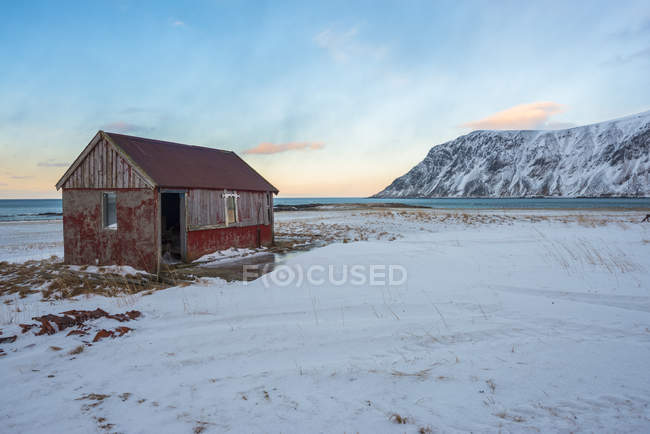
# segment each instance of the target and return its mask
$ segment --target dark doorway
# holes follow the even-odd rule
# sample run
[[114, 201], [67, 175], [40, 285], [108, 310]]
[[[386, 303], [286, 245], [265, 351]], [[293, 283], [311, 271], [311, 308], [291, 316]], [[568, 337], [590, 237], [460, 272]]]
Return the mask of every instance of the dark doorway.
[[183, 259], [181, 236], [182, 221], [181, 216], [182, 193], [161, 193], [161, 252], [163, 261], [169, 263], [177, 262]]

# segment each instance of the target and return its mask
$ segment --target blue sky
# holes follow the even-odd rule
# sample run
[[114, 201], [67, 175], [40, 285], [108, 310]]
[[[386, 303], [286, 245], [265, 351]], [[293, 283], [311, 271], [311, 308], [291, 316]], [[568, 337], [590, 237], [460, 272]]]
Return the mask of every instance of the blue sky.
[[48, 2], [10, 2], [3, 5], [0, 45], [0, 197], [58, 197], [53, 185], [98, 129], [237, 151], [287, 196], [359, 196], [373, 194], [421, 160], [431, 147], [477, 128], [558, 128], [601, 121], [650, 109], [650, 5], [647, 1], [523, 2], [452, 1], [362, 2], [146, 2], [142, 1]]

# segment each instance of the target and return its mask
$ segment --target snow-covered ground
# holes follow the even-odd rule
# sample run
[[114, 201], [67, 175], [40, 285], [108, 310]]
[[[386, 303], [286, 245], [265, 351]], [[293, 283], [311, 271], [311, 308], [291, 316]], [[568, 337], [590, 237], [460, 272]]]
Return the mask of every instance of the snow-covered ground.
[[[0, 427], [6, 432], [224, 432], [427, 432], [486, 431], [645, 432], [650, 431], [650, 224], [640, 224], [643, 213], [544, 211], [487, 211], [446, 214], [438, 211], [346, 211], [277, 213], [278, 229], [297, 232], [334, 231], [350, 240], [287, 256], [275, 271], [247, 284], [213, 279], [144, 296], [98, 297], [43, 303], [36, 294], [0, 306], [2, 336], [19, 334], [15, 343], [0, 345], [7, 354], [0, 358]], [[74, 355], [67, 354], [85, 338], [58, 333], [49, 337], [20, 334], [17, 324], [37, 315], [98, 307], [114, 314], [137, 308], [144, 316], [127, 324], [104, 318], [90, 323], [107, 329], [126, 324], [135, 330], [122, 337], [102, 340]], [[22, 238], [22, 245], [56, 244], [61, 228], [48, 225], [50, 232], [38, 230]], [[394, 267], [407, 273], [395, 285], [383, 284], [382, 272]], [[0, 261], [17, 258], [17, 247], [0, 246]], [[0, 235], [1, 243], [19, 243], [2, 225]], [[342, 279], [347, 267], [357, 266], [355, 278]]]
[[52, 221], [16, 222], [0, 222], [0, 262], [4, 261], [9, 262], [23, 262], [30, 259], [45, 259], [54, 255], [63, 257], [63, 245], [62, 220], [54, 220]]

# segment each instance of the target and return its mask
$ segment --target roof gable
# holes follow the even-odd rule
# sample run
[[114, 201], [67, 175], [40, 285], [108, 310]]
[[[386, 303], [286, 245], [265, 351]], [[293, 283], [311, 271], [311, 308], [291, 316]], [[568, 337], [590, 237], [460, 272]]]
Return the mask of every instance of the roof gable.
[[141, 168], [137, 167], [123, 151], [111, 143], [100, 130], [94, 137], [61, 178], [56, 185], [57, 190], [61, 188], [152, 188], [156, 185]]

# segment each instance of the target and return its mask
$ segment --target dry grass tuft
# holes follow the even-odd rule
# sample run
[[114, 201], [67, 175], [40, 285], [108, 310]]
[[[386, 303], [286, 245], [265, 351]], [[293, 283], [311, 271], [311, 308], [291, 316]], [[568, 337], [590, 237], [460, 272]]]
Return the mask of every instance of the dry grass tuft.
[[101, 401], [111, 396], [112, 395], [104, 394], [90, 393], [75, 399], [78, 400], [84, 400]]
[[199, 434], [203, 433], [206, 429], [208, 424], [207, 422], [202, 422], [200, 420], [194, 428], [193, 431], [194, 434]]
[[392, 413], [389, 418], [389, 420], [397, 424], [406, 424], [410, 423], [409, 419], [406, 417], [404, 417], [397, 413]]
[[496, 385], [492, 379], [488, 379], [487, 381], [486, 379], [486, 384], [487, 384], [490, 390], [493, 394], [495, 393]]
[[391, 374], [394, 376], [401, 377], [416, 377], [421, 379], [425, 379], [429, 377], [431, 369], [432, 368], [430, 368], [411, 373], [403, 372], [401, 371], [393, 370]]
[[84, 345], [80, 345], [76, 347], [67, 354], [71, 355], [77, 355], [83, 352], [85, 348]]
[[500, 412], [494, 414], [494, 415], [502, 419], [506, 420], [510, 420], [514, 422], [521, 423], [525, 422], [527, 420], [521, 416], [508, 414], [505, 410]]

